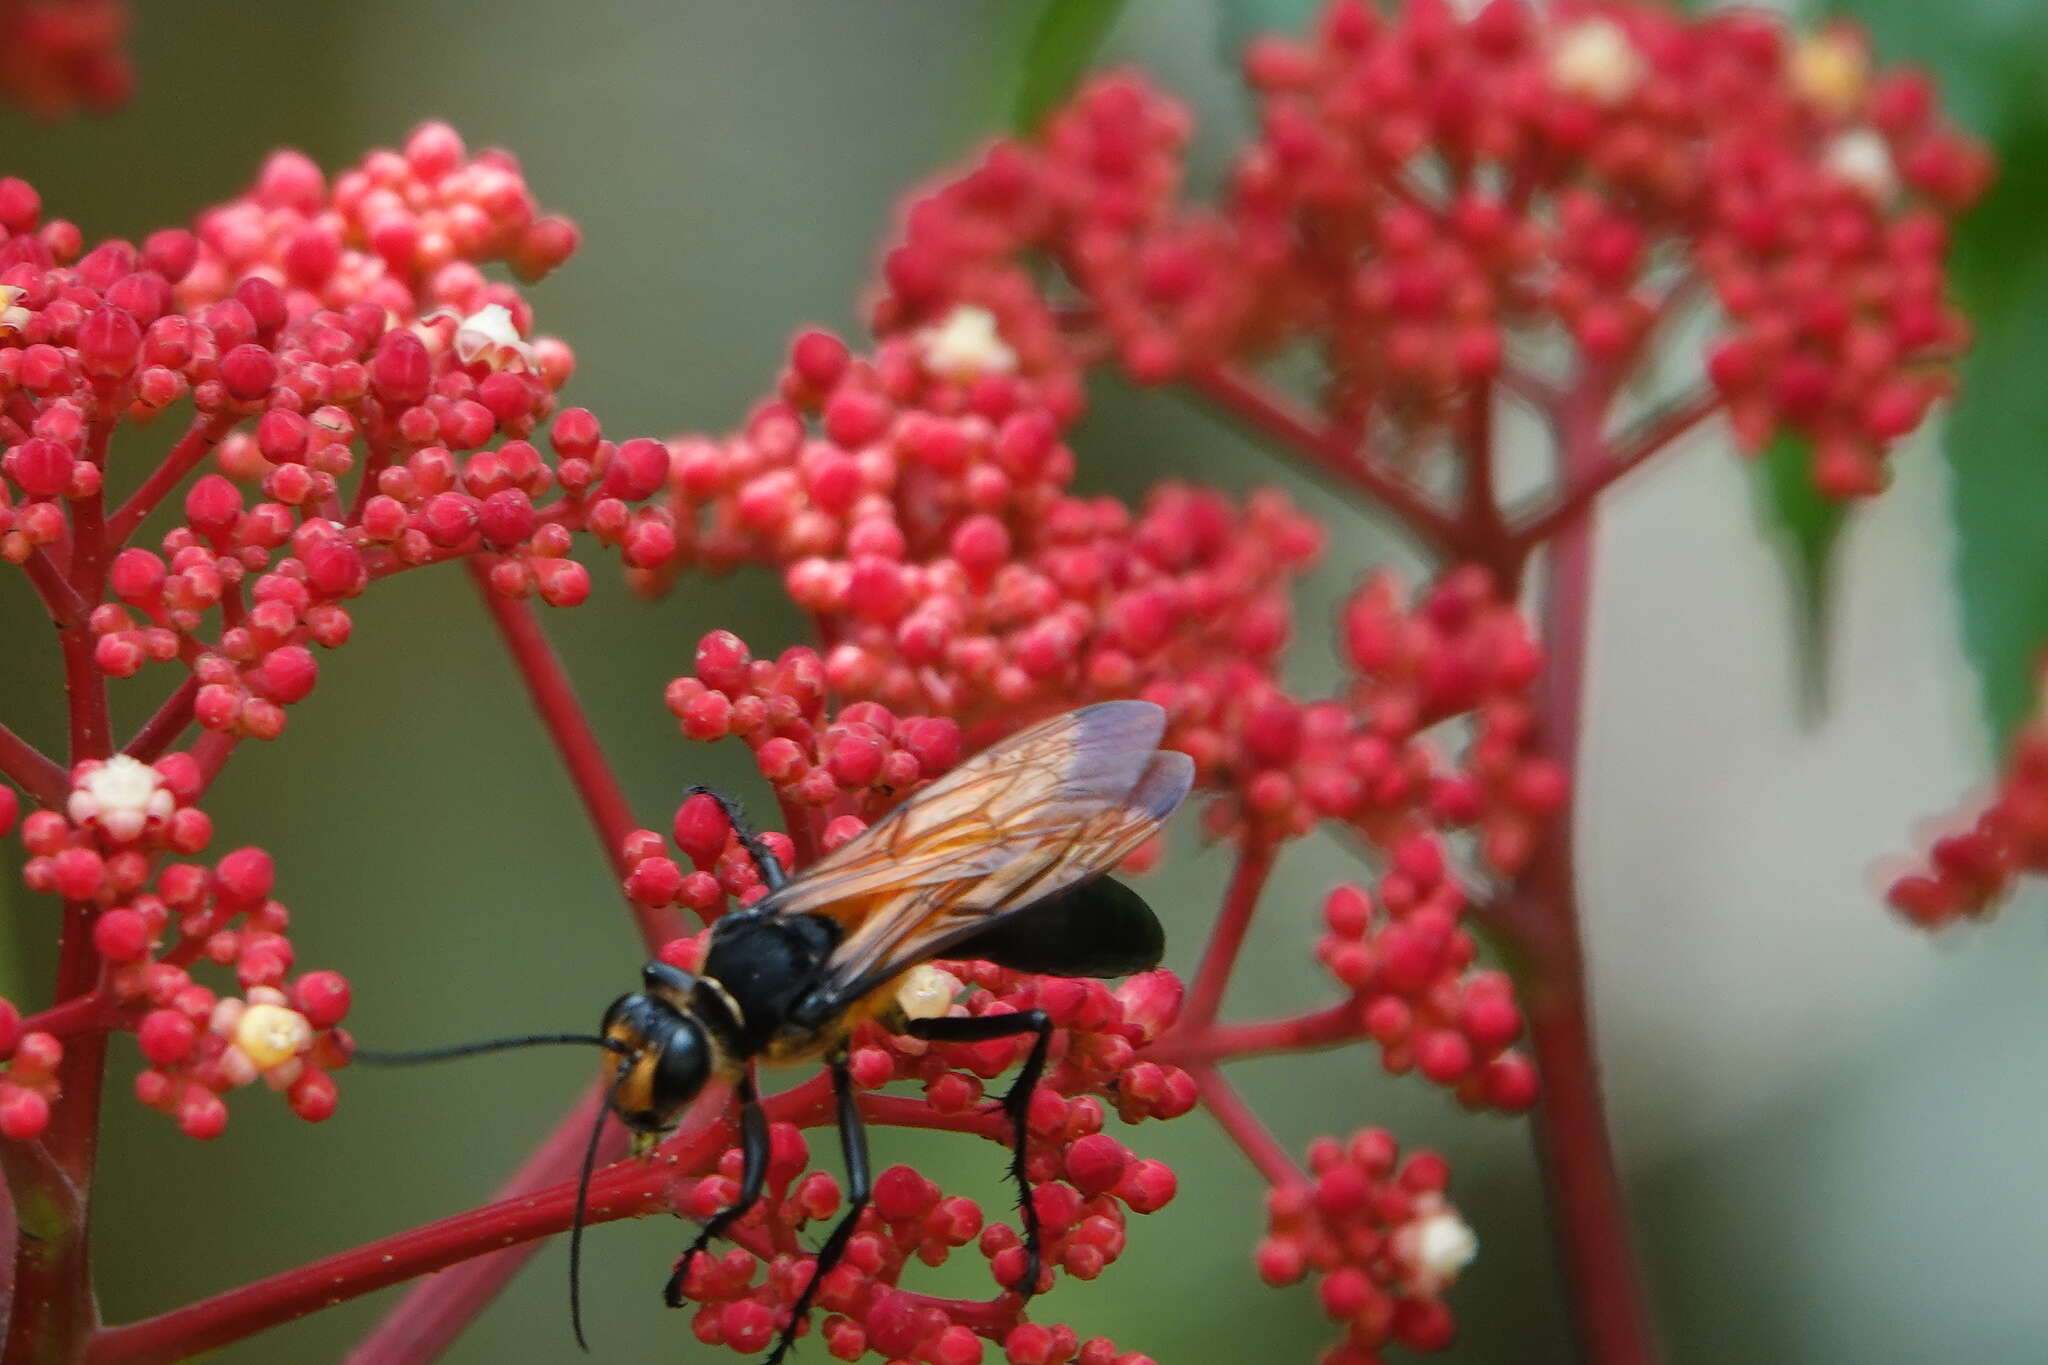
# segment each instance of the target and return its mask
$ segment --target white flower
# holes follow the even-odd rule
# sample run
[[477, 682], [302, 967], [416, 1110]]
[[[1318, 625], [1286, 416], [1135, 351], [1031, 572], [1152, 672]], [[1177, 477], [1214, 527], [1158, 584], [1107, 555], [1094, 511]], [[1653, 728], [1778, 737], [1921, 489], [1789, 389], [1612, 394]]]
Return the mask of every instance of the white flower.
[[461, 319], [455, 332], [454, 349], [463, 364], [472, 364], [481, 361], [493, 369], [505, 369], [516, 356], [530, 370], [536, 363], [532, 347], [520, 336], [509, 309], [499, 304], [488, 304], [475, 313]]
[[1620, 24], [1604, 18], [1592, 18], [1571, 25], [1559, 33], [1551, 50], [1549, 66], [1551, 80], [1558, 88], [1602, 106], [1618, 105], [1638, 87], [1647, 72], [1643, 57]]
[[986, 309], [969, 305], [957, 305], [940, 324], [921, 330], [916, 336], [926, 368], [938, 376], [963, 383], [986, 374], [1013, 372], [1018, 361], [1015, 352], [1002, 340], [995, 315]]
[[1395, 1253], [1407, 1266], [1419, 1291], [1427, 1293], [1436, 1293], [1449, 1286], [1477, 1255], [1479, 1242], [1472, 1228], [1454, 1211], [1446, 1207], [1429, 1212], [1400, 1228], [1395, 1235]]
[[1888, 202], [1899, 192], [1899, 178], [1888, 144], [1880, 133], [1868, 127], [1860, 127], [1843, 132], [1833, 139], [1824, 153], [1823, 164], [1832, 175], [1861, 190], [1873, 200], [1881, 204]]
[[167, 819], [174, 811], [175, 800], [155, 768], [126, 754], [118, 754], [81, 772], [67, 804], [71, 819], [78, 824], [95, 823], [111, 840], [130, 841], [141, 835], [150, 819]]
[[948, 972], [928, 964], [921, 964], [906, 974], [896, 993], [898, 1007], [907, 1019], [934, 1018], [944, 1016], [962, 989], [962, 983]]

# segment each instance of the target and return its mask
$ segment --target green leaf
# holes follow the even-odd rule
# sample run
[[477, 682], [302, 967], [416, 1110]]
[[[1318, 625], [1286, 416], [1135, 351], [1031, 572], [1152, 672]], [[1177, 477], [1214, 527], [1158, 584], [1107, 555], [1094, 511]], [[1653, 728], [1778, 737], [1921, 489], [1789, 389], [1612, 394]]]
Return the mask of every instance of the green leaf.
[[1754, 462], [1756, 503], [1767, 534], [1780, 551], [1798, 607], [1794, 621], [1802, 711], [1809, 720], [1817, 719], [1825, 707], [1827, 692], [1828, 619], [1833, 554], [1848, 513], [1845, 505], [1821, 495], [1812, 478], [1812, 444], [1801, 436], [1782, 434]]
[[1012, 124], [1018, 132], [1033, 132], [1046, 115], [1072, 91], [1126, 0], [1045, 0], [1031, 27], [1013, 101]]
[[2030, 712], [2036, 690], [2034, 664], [2048, 636], [2048, 372], [2048, 112], [2039, 95], [2048, 85], [2048, 12], [2033, 4], [1972, 3], [1931, 5], [1922, 0], [1855, 0], [1843, 7], [1870, 25], [1879, 52], [1927, 67], [1941, 80], [1946, 105], [1980, 136], [1989, 136], [2000, 160], [2000, 181], [1957, 233], [1953, 263], [1955, 291], [1977, 334], [1945, 432], [1956, 543], [1955, 574], [1966, 650], [1979, 670], [1982, 698], [1994, 733], [2002, 739]]

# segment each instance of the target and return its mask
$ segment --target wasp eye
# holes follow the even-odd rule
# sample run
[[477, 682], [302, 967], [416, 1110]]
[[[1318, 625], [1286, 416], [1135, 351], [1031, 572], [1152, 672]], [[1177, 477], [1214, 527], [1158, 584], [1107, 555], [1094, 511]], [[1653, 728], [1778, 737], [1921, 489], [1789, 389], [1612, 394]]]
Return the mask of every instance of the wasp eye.
[[683, 1019], [661, 1042], [656, 1067], [653, 1088], [656, 1107], [666, 1113], [680, 1107], [696, 1097], [708, 1079], [710, 1067], [710, 1050], [702, 1030], [693, 1020]]

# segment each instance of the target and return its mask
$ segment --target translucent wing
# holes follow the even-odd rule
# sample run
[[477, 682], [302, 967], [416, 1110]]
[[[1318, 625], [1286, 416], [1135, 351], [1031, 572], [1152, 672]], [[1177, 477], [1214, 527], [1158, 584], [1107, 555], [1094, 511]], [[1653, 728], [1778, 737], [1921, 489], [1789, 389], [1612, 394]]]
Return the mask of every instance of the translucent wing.
[[1186, 755], [1157, 750], [1165, 713], [1147, 701], [1101, 703], [1047, 720], [974, 757], [909, 799], [853, 841], [813, 865], [761, 906], [772, 913], [816, 913], [837, 919], [848, 932], [831, 957], [825, 991], [847, 1001], [986, 927], [991, 918], [1014, 912], [1105, 871], [1149, 837], [1183, 800], [1193, 781], [1193, 765]]

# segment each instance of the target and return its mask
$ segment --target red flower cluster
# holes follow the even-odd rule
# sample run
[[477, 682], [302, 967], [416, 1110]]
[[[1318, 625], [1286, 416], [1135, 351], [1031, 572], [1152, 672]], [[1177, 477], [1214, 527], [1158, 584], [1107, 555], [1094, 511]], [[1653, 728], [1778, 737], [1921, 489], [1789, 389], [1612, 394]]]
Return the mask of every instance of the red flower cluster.
[[[262, 1076], [308, 1119], [334, 1108], [332, 1029], [347, 1007], [347, 984], [330, 972], [289, 979], [292, 955], [267, 853], [245, 848], [210, 867], [170, 859], [202, 852], [213, 831], [198, 802], [239, 738], [273, 739], [318, 681], [317, 651], [345, 644], [353, 627], [349, 603], [374, 580], [413, 565], [484, 554], [494, 591], [569, 604], [587, 593], [587, 571], [567, 557], [573, 531], [631, 520], [624, 501], [649, 497], [667, 472], [660, 442], [609, 443], [586, 412], [559, 415], [548, 460], [529, 441], [572, 367], [566, 346], [525, 340], [531, 312], [511, 286], [486, 282], [477, 264], [499, 258], [538, 274], [565, 257], [576, 237], [565, 221], [540, 217], [512, 159], [499, 152], [470, 158], [452, 131], [432, 124], [333, 183], [294, 152], [274, 155], [246, 196], [201, 215], [196, 227], [85, 249], [71, 223], [45, 219], [33, 188], [0, 180], [0, 558], [23, 568], [59, 629], [74, 699], [74, 769], [22, 757], [13, 769], [45, 808], [22, 821], [28, 887], [66, 900], [102, 966], [76, 958], [73, 993], [4, 1040], [14, 1060], [0, 1093], [8, 1135], [34, 1136], [57, 1093], [56, 1041], [118, 1027], [137, 1031], [147, 1062], [136, 1093], [196, 1136], [217, 1135], [227, 1116], [218, 1094]], [[104, 498], [118, 434], [188, 399], [195, 412], [182, 438], [120, 506]], [[129, 677], [168, 664], [181, 676], [151, 720], [117, 754], [106, 724], [103, 680]], [[184, 487], [181, 516], [152, 546], [131, 543], [142, 523], [211, 457], [214, 468]], [[189, 974], [208, 963], [232, 970], [243, 994], [221, 999]], [[164, 752], [193, 721], [208, 733], [187, 752]]]
[[[212, 865], [168, 859], [201, 853], [212, 839], [212, 821], [194, 804], [204, 785], [192, 755], [174, 752], [149, 765], [125, 754], [79, 764], [65, 811], [37, 810], [22, 821], [25, 885], [91, 915], [91, 947], [99, 960], [100, 988], [23, 1022], [13, 1006], [0, 1001], [0, 1013], [9, 1021], [0, 1048], [12, 1058], [0, 1090], [0, 1134], [22, 1141], [42, 1134], [59, 1093], [55, 1074], [63, 1036], [118, 1027], [134, 1030], [148, 1067], [135, 1080], [140, 1101], [172, 1116], [191, 1137], [214, 1138], [228, 1121], [221, 1093], [262, 1079], [306, 1119], [319, 1122], [333, 1112], [338, 1094], [327, 1070], [346, 1061], [334, 1031], [349, 1007], [349, 984], [333, 971], [315, 971], [293, 979], [288, 911], [271, 896], [275, 870], [269, 855], [253, 847], [230, 852]], [[202, 963], [229, 970], [242, 993], [223, 997], [191, 975]]]
[[104, 111], [124, 103], [133, 89], [134, 74], [123, 46], [131, 20], [127, 0], [0, 0], [0, 49], [9, 55], [0, 68], [0, 93], [34, 115], [53, 118], [81, 106]]
[[[925, 326], [966, 302], [990, 310], [1027, 369], [1057, 374], [1106, 355], [1141, 383], [1191, 376], [1302, 340], [1320, 348], [1329, 384], [1324, 406], [1340, 428], [1407, 442], [1461, 421], [1473, 385], [1516, 379], [1531, 340], [1561, 328], [1590, 366], [1624, 373], [1656, 325], [1708, 283], [1727, 314], [1710, 373], [1750, 445], [1791, 429], [1816, 441], [1816, 479], [1835, 497], [1876, 492], [1887, 447], [1919, 424], [1966, 332], [1944, 295], [1945, 226], [1986, 184], [1986, 154], [1938, 119], [1925, 77], [1899, 72], [1872, 79], [1860, 39], [1842, 29], [1795, 41], [1774, 17], [1737, 11], [1696, 19], [1660, 6], [1604, 0], [1546, 7], [1496, 0], [1465, 17], [1447, 0], [1416, 0], [1385, 15], [1359, 0], [1329, 5], [1310, 41], [1266, 38], [1248, 48], [1244, 70], [1261, 98], [1260, 137], [1238, 158], [1225, 197], [1212, 209], [1178, 205], [1187, 115], [1132, 74], [1100, 79], [1051, 119], [1037, 144], [998, 143], [976, 167], [916, 201], [887, 266], [876, 322], [887, 331]], [[1042, 252], [1060, 263], [1085, 305], [1054, 304], [1033, 282], [1029, 260]]]
[[[663, 571], [638, 576], [648, 590], [691, 564], [722, 568], [749, 559], [781, 566], [790, 598], [814, 616], [823, 644], [823, 676], [800, 685], [905, 710], [938, 711], [961, 721], [978, 740], [1081, 700], [1131, 695], [1221, 653], [1269, 670], [1288, 634], [1287, 583], [1315, 554], [1319, 533], [1273, 494], [1260, 494], [1241, 512], [1213, 493], [1167, 484], [1140, 510], [1070, 492], [1076, 461], [1063, 436], [1079, 413], [1079, 393], [1065, 380], [1024, 378], [1007, 338], [989, 330], [987, 315], [965, 310], [942, 329], [885, 341], [872, 357], [853, 357], [837, 339], [814, 331], [796, 339], [779, 400], [761, 405], [741, 432], [721, 443], [692, 438], [673, 443], [669, 499], [677, 556]], [[704, 701], [700, 722], [710, 725], [725, 703]]]
[[2048, 873], [2048, 714], [2038, 715], [2014, 736], [1996, 794], [1973, 818], [1959, 817], [1953, 822], [1964, 826], [1933, 839], [1922, 868], [1895, 878], [1887, 896], [1893, 907], [1924, 928], [1940, 928], [1965, 918], [1983, 918], [1993, 913], [2021, 875]]
[[1401, 1162], [1397, 1143], [1382, 1129], [1365, 1129], [1343, 1143], [1331, 1138], [1318, 1139], [1308, 1152], [1313, 1181], [1276, 1189], [1268, 1195], [1269, 1230], [1257, 1253], [1259, 1272], [1269, 1285], [1285, 1286], [1317, 1272], [1323, 1312], [1345, 1328], [1345, 1339], [1322, 1357], [1323, 1365], [1379, 1365], [1382, 1348], [1392, 1343], [1423, 1351], [1444, 1350], [1455, 1337], [1455, 1324], [1440, 1296], [1477, 1252], [1474, 1235], [1444, 1197], [1450, 1175], [1445, 1161], [1433, 1152], [1417, 1151]]
[[[1205, 778], [1234, 797], [1210, 811], [1210, 827], [1217, 835], [1252, 830], [1269, 839], [1304, 835], [1321, 820], [1336, 821], [1380, 849], [1391, 849], [1418, 832], [1474, 828], [1480, 857], [1495, 871], [1511, 876], [1523, 867], [1543, 822], [1562, 802], [1567, 781], [1559, 765], [1536, 752], [1531, 692], [1542, 658], [1521, 610], [1497, 594], [1486, 571], [1469, 565], [1435, 584], [1410, 613], [1394, 575], [1374, 573], [1347, 602], [1342, 617], [1344, 655], [1357, 676], [1344, 697], [1303, 703], [1284, 695], [1254, 658], [1199, 665], [1144, 689], [1176, 718], [1172, 741], [1195, 756]], [[1426, 737], [1456, 722], [1469, 722], [1470, 738], [1451, 766]]]

